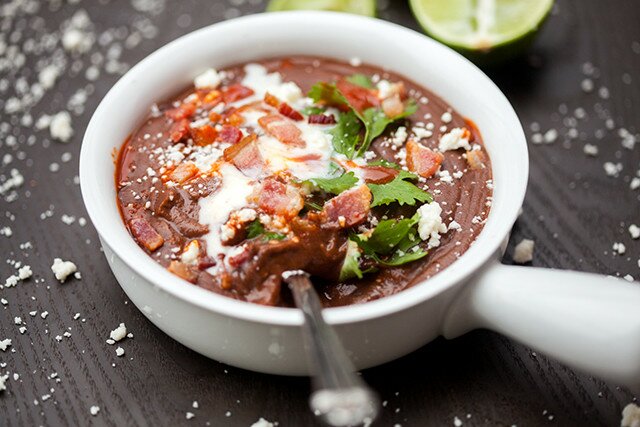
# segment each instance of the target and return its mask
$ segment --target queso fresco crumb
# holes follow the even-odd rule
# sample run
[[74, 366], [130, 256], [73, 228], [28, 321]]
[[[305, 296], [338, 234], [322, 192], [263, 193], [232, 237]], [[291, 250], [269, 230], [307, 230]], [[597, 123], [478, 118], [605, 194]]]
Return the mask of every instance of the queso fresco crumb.
[[261, 304], [291, 306], [291, 296], [282, 289], [280, 276], [284, 270], [303, 269], [314, 276], [325, 305], [355, 304], [395, 293], [440, 272], [464, 253], [480, 233], [491, 207], [493, 184], [490, 161], [478, 129], [430, 91], [392, 72], [362, 64], [357, 67], [335, 60], [300, 56], [236, 65], [223, 70], [208, 69], [196, 76], [192, 86], [172, 99], [153, 106], [150, 115], [123, 145], [118, 159], [117, 184], [119, 204], [128, 229], [142, 249], [177, 276], [202, 287], [227, 296]]

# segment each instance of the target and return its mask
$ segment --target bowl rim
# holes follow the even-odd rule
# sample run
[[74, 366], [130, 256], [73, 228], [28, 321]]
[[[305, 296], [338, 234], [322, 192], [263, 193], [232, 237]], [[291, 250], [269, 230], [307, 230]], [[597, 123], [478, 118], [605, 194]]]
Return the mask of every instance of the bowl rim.
[[[442, 272], [429, 279], [429, 286], [419, 283], [396, 294], [362, 304], [327, 308], [322, 312], [329, 324], [350, 324], [387, 316], [417, 305], [441, 293], [466, 279], [493, 257], [512, 227], [524, 199], [528, 175], [528, 153], [524, 131], [516, 114], [506, 97], [494, 83], [477, 67], [457, 52], [420, 33], [393, 23], [372, 18], [335, 12], [294, 11], [286, 12], [255, 14], [213, 24], [179, 37], [151, 53], [120, 78], [104, 97], [95, 111], [85, 132], [81, 148], [79, 173], [82, 196], [89, 215], [101, 239], [126, 265], [157, 288], [203, 309], [245, 321], [284, 326], [297, 326], [302, 324], [303, 318], [299, 311], [281, 307], [268, 307], [229, 298], [188, 283], [167, 271], [135, 244], [129, 235], [132, 244], [121, 244], [109, 230], [117, 224], [109, 223], [97, 205], [101, 183], [92, 175], [91, 154], [95, 147], [90, 143], [99, 132], [104, 120], [104, 112], [109, 104], [121, 102], [126, 98], [122, 89], [151, 68], [151, 64], [169, 53], [187, 46], [191, 40], [209, 33], [228, 31], [249, 27], [266, 20], [274, 27], [285, 26], [293, 21], [303, 21], [310, 24], [330, 20], [332, 25], [342, 25], [348, 30], [364, 25], [370, 30], [380, 32], [401, 41], [421, 43], [427, 48], [465, 68], [466, 72], [473, 73], [493, 94], [492, 102], [497, 105], [516, 135], [515, 149], [519, 152], [516, 159], [518, 175], [508, 182], [510, 197], [492, 234], [487, 237], [484, 228], [477, 238], [486, 240], [482, 245], [475, 243], [454, 263], [458, 268], [453, 269], [449, 266]], [[493, 207], [489, 214], [489, 221], [496, 217]]]

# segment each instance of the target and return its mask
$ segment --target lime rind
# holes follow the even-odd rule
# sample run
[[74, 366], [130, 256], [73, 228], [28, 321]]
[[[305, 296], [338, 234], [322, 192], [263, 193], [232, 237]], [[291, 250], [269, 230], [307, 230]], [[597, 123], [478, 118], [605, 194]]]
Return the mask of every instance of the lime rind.
[[375, 0], [271, 0], [268, 5], [266, 11], [270, 12], [294, 10], [318, 10], [344, 12], [374, 17], [376, 12], [376, 4]]
[[410, 0], [411, 7], [416, 18], [427, 33], [436, 39], [460, 51], [489, 51], [530, 38], [531, 33], [535, 33], [552, 8], [554, 0]]

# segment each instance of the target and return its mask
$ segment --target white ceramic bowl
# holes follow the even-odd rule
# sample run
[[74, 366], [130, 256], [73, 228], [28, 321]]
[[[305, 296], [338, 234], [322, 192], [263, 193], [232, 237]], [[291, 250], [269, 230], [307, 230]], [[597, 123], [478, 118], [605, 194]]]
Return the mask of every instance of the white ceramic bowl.
[[345, 60], [358, 56], [364, 62], [391, 69], [434, 91], [462, 114], [476, 121], [493, 163], [494, 201], [487, 223], [473, 246], [455, 263], [430, 280], [398, 294], [369, 303], [324, 310], [325, 319], [334, 326], [358, 369], [378, 365], [409, 353], [442, 334], [451, 338], [477, 327], [488, 327], [514, 337], [571, 365], [627, 383], [640, 379], [640, 286], [587, 274], [502, 266], [497, 263], [499, 250], [516, 218], [524, 196], [528, 174], [527, 144], [519, 120], [504, 95], [481, 71], [457, 53], [416, 32], [383, 21], [345, 14], [313, 12], [292, 12], [244, 17], [203, 28], [164, 46], [131, 69], [105, 96], [88, 126], [81, 151], [80, 170], [82, 193], [89, 214], [99, 234], [107, 260], [122, 288], [149, 320], [179, 342], [209, 357], [242, 368], [276, 374], [299, 375], [308, 373], [300, 331], [302, 317], [298, 310], [260, 306], [229, 299], [187, 283], [161, 267], [138, 247], [124, 226], [117, 208], [112, 154], [147, 115], [152, 104], [175, 94], [208, 67], [222, 68], [232, 64], [283, 55], [305, 54], [332, 57]]

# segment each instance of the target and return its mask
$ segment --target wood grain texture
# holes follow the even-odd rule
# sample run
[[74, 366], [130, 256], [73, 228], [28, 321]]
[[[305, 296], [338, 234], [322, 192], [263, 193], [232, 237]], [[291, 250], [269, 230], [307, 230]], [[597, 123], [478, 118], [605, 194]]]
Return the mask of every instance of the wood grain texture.
[[[82, 133], [96, 105], [118, 77], [104, 73], [96, 82], [83, 114], [73, 119], [75, 134], [70, 144], [53, 143], [44, 148], [47, 132], [37, 132], [35, 145], [0, 146], [1, 154], [25, 152], [24, 159], [14, 162], [27, 179], [14, 203], [0, 202], [0, 227], [9, 225], [15, 234], [9, 238], [0, 235], [0, 244], [5, 258], [31, 264], [35, 278], [0, 292], [9, 303], [0, 307], [0, 338], [11, 337], [15, 351], [0, 352], [1, 372], [19, 373], [19, 380], [8, 379], [8, 389], [0, 394], [0, 426], [135, 425], [191, 425], [248, 426], [262, 416], [283, 426], [315, 425], [307, 409], [308, 380], [262, 375], [232, 368], [203, 357], [178, 344], [149, 323], [127, 299], [108, 269], [92, 225], [62, 224], [61, 214], [86, 216], [78, 187], [74, 182]], [[606, 109], [617, 124], [637, 133], [640, 114], [639, 55], [640, 29], [640, 5], [633, 1], [561, 0], [527, 58], [488, 73], [511, 100], [529, 135], [532, 121], [544, 130], [558, 128], [561, 135], [553, 145], [530, 145], [531, 168], [529, 188], [522, 215], [515, 226], [504, 262], [510, 263], [514, 244], [526, 237], [537, 240], [533, 265], [640, 277], [637, 260], [640, 255], [640, 241], [632, 241], [622, 224], [640, 223], [640, 193], [629, 191], [629, 179], [640, 166], [640, 150], [624, 151], [614, 130], [607, 130], [597, 112]], [[475, 331], [453, 341], [439, 339], [403, 359], [364, 372], [365, 379], [379, 392], [386, 405], [378, 426], [451, 426], [456, 415], [467, 425], [524, 426], [619, 426], [621, 408], [634, 398], [629, 390], [572, 371], [504, 337], [485, 331]], [[149, 17], [160, 30], [158, 36], [124, 52], [123, 59], [131, 65], [165, 43], [185, 33], [236, 14], [262, 11], [265, 2], [237, 1], [232, 11], [229, 2], [191, 0], [167, 3], [164, 13]], [[64, 4], [54, 12], [44, 6], [37, 12], [53, 30], [77, 8], [85, 8], [98, 30], [129, 25], [137, 15], [127, 0], [82, 1], [79, 5]], [[70, 95], [88, 82], [68, 73], [33, 111], [34, 117], [63, 108]], [[75, 261], [84, 278], [59, 285], [49, 270], [55, 256]], [[582, 65], [589, 60], [600, 70], [595, 87], [606, 86], [611, 93], [607, 100], [581, 91]], [[580, 137], [564, 145], [563, 103], [569, 112], [583, 106], [589, 117], [578, 124]], [[414, 28], [418, 28], [404, 2], [393, 0], [380, 17]], [[135, 336], [122, 342], [126, 355], [116, 358], [115, 347], [104, 343], [110, 332], [122, 321]], [[604, 175], [603, 161], [621, 162], [625, 168], [617, 179]], [[586, 157], [581, 149], [586, 141], [598, 145], [601, 154], [595, 158]], [[623, 241], [628, 248], [625, 256], [612, 255], [612, 242]], [[22, 336], [13, 320], [16, 315], [22, 318], [28, 330]], [[15, 124], [15, 135], [25, 139], [32, 131]], [[0, 264], [1, 279], [15, 272], [11, 265]], [[32, 79], [34, 63], [28, 62], [20, 74]], [[74, 155], [70, 163], [61, 163], [59, 156], [68, 151]], [[62, 164], [57, 174], [48, 171], [51, 161]], [[53, 205], [53, 216], [42, 220], [39, 216]], [[57, 342], [54, 337], [68, 330], [72, 335]], [[101, 408], [94, 418], [88, 411], [93, 404]], [[2, 74], [13, 84], [19, 75]], [[602, 140], [594, 136], [597, 129], [605, 129]], [[26, 241], [32, 242], [32, 250], [19, 248]], [[185, 420], [187, 410], [196, 414], [194, 420]], [[631, 84], [623, 82], [622, 74], [630, 73]], [[3, 112], [1, 121], [13, 120]], [[190, 407], [196, 399], [200, 409]], [[56, 372], [60, 381], [49, 377]]]

